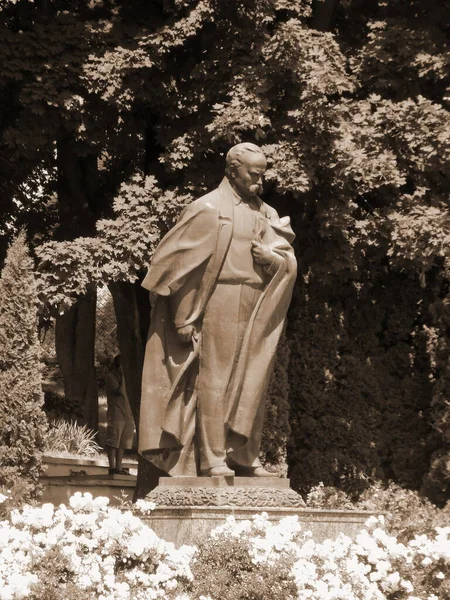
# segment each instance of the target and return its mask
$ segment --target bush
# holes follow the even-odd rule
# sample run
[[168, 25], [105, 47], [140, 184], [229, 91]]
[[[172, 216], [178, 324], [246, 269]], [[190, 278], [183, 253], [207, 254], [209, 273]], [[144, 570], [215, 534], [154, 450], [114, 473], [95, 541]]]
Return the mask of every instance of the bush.
[[[190, 564], [194, 549], [186, 546], [177, 551], [173, 545], [163, 541], [132, 512], [108, 507], [109, 498], [94, 498], [89, 494], [76, 493], [70, 500], [70, 507], [62, 505], [56, 509], [50, 503], [39, 507], [26, 506], [20, 511], [13, 511], [10, 520], [0, 523], [0, 600], [18, 600], [26, 597], [32, 600], [51, 600], [55, 597], [82, 600], [144, 600], [148, 598], [170, 600], [176, 596], [176, 587], [191, 577]], [[145, 511], [145, 503], [141, 502], [139, 506]]]
[[386, 518], [386, 527], [401, 541], [405, 543], [423, 534], [430, 535], [439, 527], [446, 527], [450, 522], [450, 502], [442, 508], [437, 507], [425, 497], [421, 496], [418, 492], [406, 489], [390, 481], [389, 485], [378, 483], [362, 494], [357, 504], [358, 508], [384, 513]]
[[[0, 522], [0, 600], [54, 600], [58, 597], [76, 600], [269, 600], [447, 600], [449, 596], [450, 552], [450, 527], [441, 528], [427, 535], [421, 535], [406, 543], [401, 543], [383, 529], [383, 518], [371, 517], [354, 541], [343, 535], [334, 540], [315, 542], [308, 532], [303, 532], [296, 517], [287, 517], [277, 524], [271, 524], [265, 514], [254, 516], [251, 521], [235, 522], [232, 517], [203, 540], [198, 548], [185, 546], [179, 549], [161, 539], [132, 512], [108, 507], [108, 499], [77, 493], [71, 498], [69, 507], [62, 505], [56, 509], [50, 504], [34, 508], [26, 506], [20, 511], [13, 511], [10, 520]], [[150, 504], [140, 501], [136, 509], [145, 512]]]
[[405, 489], [392, 482], [386, 484], [382, 482], [376, 482], [356, 498], [352, 498], [341, 490], [334, 487], [321, 484], [312, 488], [306, 499], [307, 506], [311, 508], [332, 509], [356, 509], [365, 510], [384, 515], [386, 527], [389, 532], [397, 537], [399, 541], [406, 543], [423, 534], [432, 535], [437, 527], [445, 527], [450, 521], [450, 502], [444, 508], [439, 508], [416, 491]]
[[61, 452], [86, 456], [96, 456], [102, 448], [95, 442], [96, 433], [90, 429], [85, 425], [81, 426], [74, 422], [60, 421], [53, 421], [45, 436], [45, 451]]
[[266, 413], [262, 435], [261, 452], [262, 463], [270, 471], [275, 472], [285, 477], [287, 473], [286, 451], [287, 443], [290, 434], [289, 417], [289, 386], [287, 370], [289, 362], [289, 346], [283, 333], [277, 350], [275, 363], [268, 390], [266, 405]]
[[212, 535], [200, 544], [192, 569], [193, 579], [188, 591], [190, 600], [202, 600], [206, 592], [212, 599], [229, 600], [239, 600], [243, 599], [260, 600], [284, 600], [295, 597], [296, 589], [294, 577], [291, 572], [291, 562], [286, 562], [282, 556], [275, 557], [272, 563], [256, 561], [252, 553], [252, 545], [249, 539], [245, 536], [241, 538], [226, 532], [225, 535]]
[[[371, 479], [395, 482], [410, 489], [421, 489], [436, 445], [430, 410], [433, 393], [433, 374], [424, 327], [431, 317], [425, 310], [420, 284], [396, 273], [392, 274], [366, 266], [365, 275], [357, 277], [350, 274], [327, 275], [333, 257], [325, 256], [320, 260], [315, 253], [313, 262], [301, 266], [300, 272], [310, 272], [308, 279], [298, 278], [289, 321], [288, 337], [291, 348], [289, 371], [291, 413], [290, 418], [292, 432], [288, 449], [289, 472], [293, 487], [303, 494], [321, 481], [327, 486], [336, 487], [355, 496], [370, 488]], [[305, 255], [308, 249], [305, 241], [298, 254]], [[311, 231], [304, 239], [315, 238]], [[316, 243], [322, 248], [320, 239]]]
[[40, 346], [37, 334], [37, 304], [36, 285], [33, 270], [33, 262], [29, 256], [24, 233], [20, 233], [10, 246], [0, 278], [0, 489], [9, 490], [9, 496], [13, 501], [16, 496], [23, 500], [37, 495], [39, 478], [42, 472], [41, 457], [47, 425], [47, 420], [42, 409], [44, 401], [41, 379]]
[[[30, 593], [27, 597], [28, 600], [61, 600], [62, 597], [65, 600], [96, 600], [96, 596], [92, 592], [80, 589], [80, 587], [70, 580], [70, 558], [64, 554], [61, 547], [55, 547], [48, 551], [42, 558], [37, 560], [33, 566], [33, 573], [39, 583], [31, 586]], [[48, 568], [51, 563], [51, 569]]]
[[63, 392], [59, 393], [47, 390], [45, 393], [45, 400], [44, 409], [49, 421], [63, 420], [68, 421], [72, 419], [81, 420], [83, 419], [83, 414], [79, 403], [75, 400], [66, 397]]

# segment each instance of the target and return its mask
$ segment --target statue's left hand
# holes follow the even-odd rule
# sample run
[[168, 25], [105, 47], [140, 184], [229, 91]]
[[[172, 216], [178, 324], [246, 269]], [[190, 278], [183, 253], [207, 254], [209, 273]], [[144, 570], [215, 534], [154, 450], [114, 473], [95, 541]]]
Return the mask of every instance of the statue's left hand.
[[196, 332], [195, 327], [192, 325], [187, 325], [178, 329], [177, 328], [177, 333], [181, 341], [181, 342], [186, 344], [190, 342], [194, 336]]
[[272, 263], [275, 257], [275, 255], [270, 248], [266, 245], [260, 242], [261, 241], [253, 240], [251, 249], [254, 261], [258, 264], [263, 265], [267, 265]]

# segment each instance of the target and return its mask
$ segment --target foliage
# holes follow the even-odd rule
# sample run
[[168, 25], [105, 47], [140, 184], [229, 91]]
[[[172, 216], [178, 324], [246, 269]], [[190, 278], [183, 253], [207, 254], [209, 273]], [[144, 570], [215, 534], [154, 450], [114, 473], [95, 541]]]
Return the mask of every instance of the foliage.
[[146, 598], [177, 600], [254, 600], [291, 599], [330, 600], [335, 597], [350, 600], [444, 600], [448, 597], [449, 551], [450, 527], [442, 527], [402, 543], [383, 529], [383, 518], [371, 517], [354, 541], [341, 534], [336, 540], [314, 541], [310, 533], [303, 531], [296, 517], [288, 517], [275, 524], [269, 521], [267, 514], [255, 515], [251, 521], [236, 521], [232, 518], [214, 530], [196, 547], [183, 546], [180, 550], [158, 538], [150, 528], [130, 512], [108, 507], [108, 499], [77, 493], [71, 498], [69, 507], [62, 505], [56, 509], [50, 504], [13, 511], [10, 519], [0, 522], [0, 600], [10, 600], [46, 598], [51, 600], [58, 591], [73, 599], [77, 589], [82, 600], [140, 600]]
[[[125, 280], [136, 280], [142, 270], [149, 261], [152, 251], [163, 234], [167, 230], [179, 208], [186, 202], [187, 197], [168, 191], [164, 192], [158, 187], [154, 178], [137, 175], [129, 182], [122, 185], [114, 202], [115, 219], [101, 220], [97, 222], [98, 237], [94, 238], [79, 238], [73, 241], [59, 242], [48, 242], [37, 249], [40, 262], [40, 272], [38, 283], [41, 301], [47, 306], [62, 311], [72, 305], [78, 295], [85, 293], [91, 283], [104, 284], [110, 281]], [[79, 277], [70, 277], [83, 263], [83, 274]], [[63, 290], [61, 287], [61, 280], [67, 282]]]
[[[435, 441], [430, 412], [430, 402], [433, 392], [429, 347], [430, 315], [424, 302], [420, 282], [393, 274], [380, 265], [376, 275], [372, 272], [352, 278], [328, 275], [327, 284], [323, 282], [323, 273], [329, 266], [325, 256], [323, 262], [315, 261], [316, 270], [299, 279], [296, 298], [291, 310], [302, 318], [289, 320], [291, 345], [290, 382], [292, 435], [289, 443], [290, 477], [296, 487], [303, 492], [322, 481], [327, 486], [337, 486], [351, 494], [358, 494], [368, 487], [371, 479], [393, 480], [405, 487], [419, 489], [429, 466]], [[314, 346], [304, 342], [313, 338]]]
[[5, 264], [0, 277], [0, 488], [10, 490], [10, 498], [19, 497], [25, 500], [36, 494], [39, 477], [42, 473], [41, 458], [47, 427], [47, 420], [42, 409], [44, 401], [41, 382], [40, 346], [37, 334], [37, 292], [33, 269], [33, 262], [28, 253], [25, 236], [22, 231], [14, 240], [9, 248]]
[[355, 505], [349, 495], [344, 492], [344, 491], [332, 486], [326, 486], [321, 482], [316, 486], [312, 487], [309, 491], [306, 497], [306, 504], [308, 508], [319, 509], [325, 509], [338, 510], [353, 509]]
[[108, 507], [109, 498], [94, 498], [89, 494], [76, 493], [70, 500], [70, 508], [63, 505], [56, 509], [50, 504], [33, 508], [29, 506], [12, 512], [10, 520], [1, 522], [0, 595], [1, 600], [14, 600], [25, 597], [44, 598], [40, 594], [43, 589], [50, 594], [54, 593], [54, 586], [59, 585], [59, 595], [67, 593], [69, 597], [73, 597], [77, 588], [83, 600], [94, 597], [99, 600], [159, 598], [169, 599], [174, 598], [176, 585], [191, 577], [189, 565], [194, 548], [186, 547], [176, 550], [173, 546], [159, 539], [153, 531], [129, 511], [123, 512], [116, 508]]
[[265, 466], [285, 477], [287, 473], [286, 450], [290, 432], [289, 419], [289, 384], [287, 370], [289, 362], [289, 347], [283, 334], [280, 341], [275, 361], [274, 370], [270, 382], [267, 397], [266, 413], [262, 437], [261, 450], [262, 461]]
[[289, 598], [294, 598], [297, 590], [291, 572], [291, 564], [285, 562], [282, 556], [275, 556], [271, 562], [255, 560], [253, 542], [249, 540], [247, 532], [241, 538], [226, 531], [225, 535], [215, 535], [209, 536], [199, 545], [195, 561], [192, 567], [193, 580], [188, 589], [189, 598], [193, 600], [200, 600], [207, 593], [209, 598], [224, 600], [285, 600]]
[[62, 394], [57, 392], [47, 390], [45, 393], [45, 400], [44, 409], [49, 421], [62, 420], [68, 421], [71, 419], [81, 420], [83, 418], [82, 411], [78, 403], [72, 401]]
[[81, 426], [74, 422], [69, 422], [61, 420], [51, 422], [48, 430], [45, 436], [45, 451], [64, 452], [85, 456], [94, 456], [98, 454], [101, 448], [95, 440], [96, 434], [85, 425]]
[[449, 520], [450, 502], [442, 509], [438, 508], [425, 497], [412, 490], [404, 489], [392, 482], [385, 484], [381, 482], [375, 482], [357, 497], [352, 497], [336, 487], [326, 486], [321, 483], [310, 490], [306, 498], [306, 503], [309, 508], [342, 510], [343, 509], [355, 510], [365, 510], [375, 513], [384, 515], [386, 529], [398, 538], [399, 542], [406, 543], [423, 534], [431, 535], [437, 527], [445, 527]]
[[385, 516], [387, 529], [403, 542], [409, 541], [422, 534], [430, 535], [438, 527], [446, 527], [449, 521], [450, 503], [441, 509], [438, 508], [425, 497], [411, 490], [406, 490], [391, 482], [389, 485], [378, 484], [373, 486], [360, 497], [358, 504], [360, 508], [376, 512], [382, 512]]
[[[60, 547], [55, 547], [48, 551], [40, 560], [36, 560], [33, 566], [33, 573], [40, 584], [31, 586], [30, 593], [26, 596], [30, 600], [59, 600], [63, 591], [65, 600], [95, 600], [95, 595], [90, 591], [82, 590], [79, 586], [72, 582], [67, 583], [67, 577], [70, 572], [70, 559], [65, 555]], [[49, 564], [53, 565], [49, 570]]]

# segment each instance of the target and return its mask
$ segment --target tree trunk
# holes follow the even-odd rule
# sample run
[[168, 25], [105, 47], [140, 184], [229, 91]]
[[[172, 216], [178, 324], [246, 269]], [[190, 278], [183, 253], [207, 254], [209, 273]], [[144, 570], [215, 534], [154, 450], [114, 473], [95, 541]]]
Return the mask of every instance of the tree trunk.
[[75, 406], [80, 408], [82, 422], [95, 431], [98, 431], [98, 390], [95, 366], [95, 334], [96, 312], [96, 289], [92, 288], [83, 296], [79, 297], [75, 305], [62, 315], [58, 315], [56, 319], [55, 336], [56, 356], [62, 372], [64, 381], [65, 397]]
[[[117, 327], [117, 335], [126, 385], [131, 407], [137, 423], [139, 419], [139, 413], [141, 389], [141, 379], [145, 348], [146, 326], [144, 334], [143, 319], [148, 325], [148, 316], [141, 314], [140, 306], [137, 296], [139, 292], [134, 284], [127, 282], [110, 282], [109, 288], [113, 298]], [[149, 304], [146, 311], [149, 312]]]
[[[150, 311], [150, 304], [148, 300], [148, 293], [137, 284], [125, 282], [111, 282], [109, 286], [113, 299], [116, 317], [118, 342], [127, 390], [134, 416], [138, 433], [141, 393], [141, 386], [142, 370], [144, 361], [145, 347], [149, 323]], [[142, 498], [158, 484], [159, 477], [162, 473], [143, 458], [139, 456], [138, 475], [134, 499]]]
[[72, 137], [62, 137], [57, 143], [58, 193], [59, 226], [57, 232], [57, 238], [63, 240], [71, 240], [83, 236], [96, 236], [96, 220], [101, 213], [102, 197], [98, 190], [97, 158], [95, 154], [84, 156], [79, 156], [76, 151], [76, 145]]
[[320, 31], [329, 31], [332, 27], [333, 19], [337, 8], [339, 4], [339, 0], [316, 0], [313, 4], [313, 12], [311, 22], [311, 27]]

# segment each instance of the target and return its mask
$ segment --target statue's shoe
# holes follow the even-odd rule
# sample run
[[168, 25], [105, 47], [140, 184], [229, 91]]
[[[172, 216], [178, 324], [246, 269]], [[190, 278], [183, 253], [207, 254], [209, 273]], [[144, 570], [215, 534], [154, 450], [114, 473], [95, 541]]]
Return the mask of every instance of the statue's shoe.
[[261, 466], [256, 466], [258, 467], [250, 467], [249, 470], [253, 472], [249, 475], [246, 476], [255, 477], [272, 477], [270, 478], [279, 477], [278, 473], [273, 473], [268, 471]]
[[272, 473], [268, 471], [260, 465], [255, 467], [249, 466], [240, 465], [230, 458], [228, 458], [227, 461], [228, 465], [234, 469], [236, 476], [247, 477], [279, 477], [278, 473]]
[[217, 476], [234, 476], [235, 474], [236, 473], [225, 465], [220, 465], [216, 467], [215, 467], [202, 471], [202, 475], [212, 477]]

